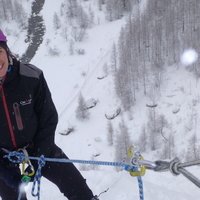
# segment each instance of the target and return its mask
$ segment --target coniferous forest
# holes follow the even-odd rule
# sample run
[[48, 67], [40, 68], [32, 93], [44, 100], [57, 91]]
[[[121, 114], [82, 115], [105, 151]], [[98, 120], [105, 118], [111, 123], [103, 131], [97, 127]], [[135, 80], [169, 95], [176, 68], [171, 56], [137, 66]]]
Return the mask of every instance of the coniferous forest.
[[[104, 13], [105, 19], [109, 22], [116, 21], [126, 16], [126, 23], [121, 29], [118, 41], [113, 44], [111, 54], [110, 63], [104, 66], [105, 72], [109, 66], [113, 69], [114, 78], [115, 92], [120, 101], [122, 110], [128, 113], [132, 120], [132, 109], [139, 100], [141, 93], [149, 98], [150, 106], [156, 107], [156, 100], [161, 94], [161, 88], [164, 81], [166, 69], [175, 65], [179, 68], [180, 56], [185, 49], [195, 49], [199, 54], [200, 50], [200, 0], [195, 0], [191, 1], [185, 0], [145, 0], [143, 5], [141, 0], [98, 0], [95, 6]], [[24, 53], [17, 56], [23, 61], [29, 62], [34, 56], [37, 51], [40, 44], [44, 43], [43, 39], [46, 29], [41, 12], [45, 1], [36, 0], [34, 1], [27, 0], [30, 8], [26, 9], [20, 0], [0, 0], [0, 26], [15, 20], [17, 29], [7, 28], [5, 30], [6, 35], [13, 35], [17, 38], [21, 31], [26, 30], [27, 34], [24, 40], [28, 47]], [[63, 0], [58, 13], [52, 10], [53, 19], [52, 24], [56, 36], [58, 30], [62, 30], [60, 35], [65, 43], [70, 57], [75, 54], [85, 55], [85, 48], [76, 48], [76, 44], [86, 39], [88, 30], [99, 24], [95, 23], [96, 16], [91, 6], [83, 7], [81, 3], [88, 0]], [[164, 128], [170, 129], [170, 124], [167, 120], [164, 114], [158, 114], [155, 109], [150, 109], [147, 114], [148, 122], [142, 126], [138, 145], [142, 151], [146, 151], [146, 145], [151, 150], [157, 149], [157, 143], [166, 141], [166, 146], [162, 149], [165, 157], [169, 158], [174, 150], [174, 134], [169, 135], [167, 140], [162, 132]], [[129, 140], [128, 129], [124, 120], [119, 123], [118, 130], [120, 137], [115, 140], [120, 144]], [[79, 100], [80, 107], [76, 110], [77, 118], [89, 118], [90, 115], [86, 112], [84, 99], [81, 93]], [[50, 47], [51, 39], [45, 40], [48, 51], [48, 55], [55, 57], [60, 55], [59, 45]], [[200, 59], [187, 69], [193, 73], [197, 80], [200, 76]], [[108, 124], [109, 140], [109, 144], [113, 144], [113, 130], [112, 123]], [[190, 142], [192, 144], [196, 143], [197, 138], [192, 136]], [[126, 149], [128, 144], [128, 141], [123, 148]], [[124, 156], [117, 153], [117, 157]], [[85, 72], [81, 75], [86, 76]], [[121, 137], [125, 133], [125, 137]]]
[[[122, 28], [118, 44], [119, 60], [117, 68], [118, 68], [116, 75], [116, 91], [121, 100], [125, 110], [129, 110], [134, 104], [137, 99], [137, 90], [143, 90], [144, 94], [150, 95], [152, 91], [152, 87], [159, 89], [163, 78], [163, 72], [165, 68], [180, 62], [180, 56], [185, 49], [193, 48], [199, 52], [200, 44], [199, 36], [200, 34], [200, 12], [198, 12], [200, 8], [200, 2], [196, 0], [192, 1], [182, 0], [151, 0], [146, 4], [145, 12], [138, 6], [134, 14], [130, 14], [124, 28]], [[199, 61], [193, 65], [192, 69], [194, 72], [195, 76], [200, 77]]]

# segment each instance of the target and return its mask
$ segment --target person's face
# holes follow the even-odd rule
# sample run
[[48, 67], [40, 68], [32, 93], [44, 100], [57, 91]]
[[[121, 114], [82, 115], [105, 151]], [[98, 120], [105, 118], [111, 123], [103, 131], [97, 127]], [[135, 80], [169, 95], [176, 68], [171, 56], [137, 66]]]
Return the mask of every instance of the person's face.
[[6, 71], [7, 73], [9, 62], [8, 64], [8, 59], [7, 54], [4, 48], [0, 47], [0, 81], [4, 75], [5, 77]]

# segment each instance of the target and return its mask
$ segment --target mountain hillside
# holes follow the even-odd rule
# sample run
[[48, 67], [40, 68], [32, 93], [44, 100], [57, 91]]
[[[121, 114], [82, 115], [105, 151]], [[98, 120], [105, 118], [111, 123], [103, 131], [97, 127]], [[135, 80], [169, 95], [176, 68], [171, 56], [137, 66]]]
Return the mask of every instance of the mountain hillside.
[[[56, 132], [56, 144], [63, 149], [70, 159], [116, 162], [116, 155], [120, 147], [117, 142], [121, 132], [120, 124], [124, 123], [130, 138], [129, 142], [143, 155], [144, 159], [152, 161], [161, 160], [169, 161], [177, 157], [183, 162], [200, 158], [199, 146], [199, 136], [200, 88], [199, 79], [194, 73], [194, 64], [200, 60], [190, 54], [185, 60], [192, 59], [189, 64], [182, 59], [178, 63], [166, 65], [157, 77], [158, 85], [152, 84], [153, 76], [149, 76], [149, 81], [147, 87], [149, 92], [145, 96], [143, 88], [136, 90], [136, 99], [133, 106], [128, 111], [124, 110], [121, 100], [116, 94], [116, 72], [112, 65], [113, 44], [118, 45], [121, 30], [126, 27], [130, 11], [135, 15], [139, 4], [141, 13], [144, 15], [148, 5], [148, 0], [134, 1], [132, 11], [126, 10], [121, 18], [117, 20], [109, 21], [106, 16], [106, 4], [102, 4], [100, 10], [98, 1], [94, 0], [82, 1], [77, 1], [82, 9], [78, 9], [84, 17], [87, 12], [88, 26], [81, 41], [76, 40], [76, 35], [81, 19], [66, 17], [64, 13], [68, 13], [67, 1], [63, 0], [45, 1], [42, 9], [38, 15], [42, 17], [45, 30], [39, 45], [30, 62], [43, 70], [59, 115], [59, 122]], [[114, 167], [108, 166], [95, 166], [76, 164], [96, 195], [110, 188], [100, 196], [100, 200], [126, 200], [139, 199], [137, 177], [131, 177], [128, 172], [118, 170]], [[159, 173], [149, 169], [143, 178], [145, 200], [175, 200], [179, 199], [184, 200], [197, 199], [200, 194], [200, 189], [181, 175], [176, 177], [168, 172]], [[7, 33], [8, 43], [12, 51], [22, 58], [31, 42], [24, 43], [27, 38], [27, 29], [18, 29], [18, 24], [12, 20], [8, 23], [1, 23], [2, 29]], [[51, 182], [42, 177], [41, 186], [41, 200], [66, 199]], [[76, 114], [80, 92], [88, 104], [97, 103], [93, 108], [88, 109], [90, 119], [78, 120]], [[25, 9], [27, 14], [27, 22], [30, 15], [33, 1], [24, 1], [22, 5]], [[113, 145], [109, 145], [108, 136], [108, 125], [110, 121], [113, 128]], [[198, 176], [199, 166], [189, 168], [192, 173]], [[31, 191], [32, 183], [27, 186], [28, 199], [32, 200]], [[185, 50], [192, 49], [198, 51], [190, 46], [181, 49], [180, 59]], [[120, 111], [119, 115], [111, 120], [107, 119], [116, 113]], [[65, 135], [70, 128], [74, 129], [69, 135]], [[55, 29], [55, 24], [61, 25]], [[34, 38], [34, 33], [30, 36]]]

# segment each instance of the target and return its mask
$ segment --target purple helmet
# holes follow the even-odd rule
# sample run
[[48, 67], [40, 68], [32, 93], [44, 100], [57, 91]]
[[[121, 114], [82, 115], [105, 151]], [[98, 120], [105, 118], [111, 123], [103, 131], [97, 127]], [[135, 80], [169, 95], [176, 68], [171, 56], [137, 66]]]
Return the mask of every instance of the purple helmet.
[[6, 36], [5, 36], [1, 30], [0, 31], [0, 41], [7, 42]]

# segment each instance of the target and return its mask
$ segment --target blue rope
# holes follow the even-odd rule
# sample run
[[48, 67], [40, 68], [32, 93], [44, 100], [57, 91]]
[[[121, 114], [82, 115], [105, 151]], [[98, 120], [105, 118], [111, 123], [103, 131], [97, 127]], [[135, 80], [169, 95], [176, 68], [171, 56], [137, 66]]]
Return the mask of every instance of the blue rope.
[[[45, 160], [44, 156], [41, 156], [39, 160], [38, 161], [38, 168], [34, 177], [33, 185], [32, 190], [32, 196], [37, 197], [38, 197], [38, 200], [40, 199], [40, 190], [41, 176], [42, 178], [41, 171], [42, 168], [45, 164]], [[34, 192], [36, 184], [37, 184], [37, 193], [35, 194]]]
[[[138, 178], [137, 176], [139, 190], [139, 194], [140, 200], [144, 200], [143, 184], [142, 178], [140, 175]], [[133, 168], [133, 166], [127, 165], [125, 167], [126, 172], [127, 171], [129, 171], [133, 169], [134, 171], [138, 171], [138, 168], [136, 167]]]
[[139, 189], [139, 192], [140, 200], [144, 200], [144, 196], [143, 187], [143, 182], [141, 176], [137, 177]]
[[[38, 200], [39, 200], [40, 196], [40, 188], [41, 172], [41, 168], [45, 165], [45, 161], [55, 162], [70, 163], [88, 164], [97, 165], [103, 165], [121, 167], [125, 167], [123, 168], [127, 171], [133, 170], [138, 172], [138, 168], [121, 162], [114, 162], [100, 161], [96, 161], [78, 160], [74, 160], [62, 158], [44, 158], [44, 156], [38, 157], [25, 156], [22, 152], [18, 152], [14, 151], [15, 152], [10, 152], [9, 154], [4, 157], [6, 157], [12, 162], [17, 163], [21, 163], [24, 159], [37, 160], [38, 160], [38, 169], [35, 175], [32, 190], [32, 196], [38, 196]], [[138, 181], [139, 191], [140, 200], [144, 200], [143, 185], [142, 179], [139, 175], [139, 177], [137, 177]], [[34, 194], [34, 193], [36, 182], [38, 186], [38, 189], [36, 194]], [[13, 156], [16, 159], [12, 159]]]
[[[20, 152], [12, 151], [14, 152], [10, 152], [7, 156], [6, 154], [4, 157], [9, 159], [11, 162], [16, 163], [22, 163], [25, 158], [25, 157], [24, 153]], [[13, 157], [15, 158], [12, 158]]]

